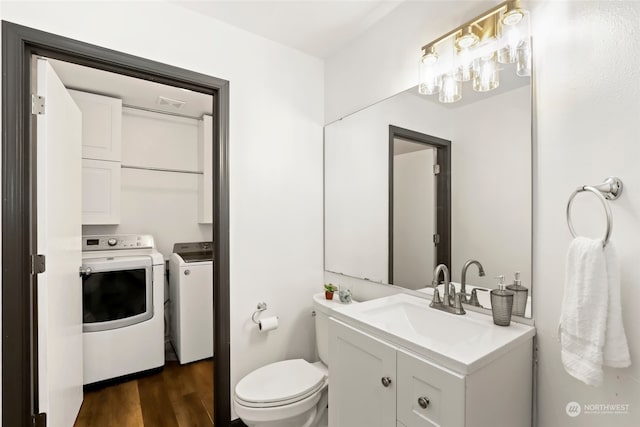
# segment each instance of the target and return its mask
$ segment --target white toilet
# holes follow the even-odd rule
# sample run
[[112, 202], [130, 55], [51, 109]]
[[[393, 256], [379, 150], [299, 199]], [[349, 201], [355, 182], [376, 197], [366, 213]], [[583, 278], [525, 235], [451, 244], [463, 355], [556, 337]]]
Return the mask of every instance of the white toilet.
[[332, 308], [342, 305], [337, 301], [327, 301], [323, 293], [313, 296], [317, 348], [321, 361], [312, 363], [299, 359], [281, 361], [264, 366], [250, 373], [237, 383], [233, 398], [234, 409], [243, 422], [250, 427], [316, 427], [327, 409], [328, 393], [328, 321]]

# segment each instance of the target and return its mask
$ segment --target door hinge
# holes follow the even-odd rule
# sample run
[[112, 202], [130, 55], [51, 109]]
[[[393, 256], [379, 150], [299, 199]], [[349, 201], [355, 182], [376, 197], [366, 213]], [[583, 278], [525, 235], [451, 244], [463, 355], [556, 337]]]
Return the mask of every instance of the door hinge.
[[438, 234], [434, 234], [433, 237], [433, 241], [435, 245], [439, 244], [440, 242], [440, 235]]
[[36, 414], [32, 415], [32, 427], [46, 427], [46, 413], [38, 413], [40, 414]]
[[45, 255], [38, 254], [36, 255], [31, 255], [32, 273], [33, 274], [40, 274], [45, 272], [46, 266], [46, 262]]
[[438, 164], [434, 164], [433, 167], [433, 171], [434, 175], [438, 175], [440, 172], [440, 165]]
[[43, 96], [39, 96], [34, 94], [32, 94], [32, 108], [31, 110], [32, 114], [36, 115], [40, 115], [45, 114], [45, 99]]

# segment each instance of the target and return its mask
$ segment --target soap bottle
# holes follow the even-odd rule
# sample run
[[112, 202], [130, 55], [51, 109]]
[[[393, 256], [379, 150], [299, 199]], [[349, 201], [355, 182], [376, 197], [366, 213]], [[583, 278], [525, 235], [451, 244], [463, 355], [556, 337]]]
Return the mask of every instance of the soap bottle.
[[514, 292], [513, 314], [519, 316], [524, 316], [525, 314], [528, 298], [528, 288], [522, 285], [520, 276], [520, 272], [516, 272], [515, 275], [514, 283], [505, 287], [509, 290]]
[[511, 316], [514, 298], [514, 292], [505, 289], [504, 278], [504, 274], [496, 277], [499, 281], [498, 285], [499, 289], [493, 289], [490, 293], [492, 312], [494, 324], [501, 326], [510, 326]]

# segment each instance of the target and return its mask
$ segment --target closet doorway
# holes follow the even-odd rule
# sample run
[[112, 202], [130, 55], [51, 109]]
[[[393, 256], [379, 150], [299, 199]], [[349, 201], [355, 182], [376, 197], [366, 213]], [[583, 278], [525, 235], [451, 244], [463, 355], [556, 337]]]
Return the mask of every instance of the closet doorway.
[[38, 256], [38, 181], [36, 128], [33, 112], [37, 113], [39, 98], [32, 98], [33, 86], [31, 79], [35, 57], [44, 57], [209, 95], [212, 101], [213, 124], [212, 131], [213, 226], [215, 267], [213, 271], [214, 293], [215, 360], [213, 364], [214, 375], [212, 381], [215, 389], [214, 422], [217, 427], [230, 425], [229, 366], [229, 197], [228, 172], [228, 121], [229, 85], [227, 81], [32, 29], [2, 21], [2, 118], [3, 128], [2, 151], [2, 247], [3, 251], [2, 292], [2, 423], [8, 426], [43, 426], [46, 421], [39, 408], [39, 388], [48, 386], [38, 376], [38, 318], [37, 295], [38, 273], [47, 267]]

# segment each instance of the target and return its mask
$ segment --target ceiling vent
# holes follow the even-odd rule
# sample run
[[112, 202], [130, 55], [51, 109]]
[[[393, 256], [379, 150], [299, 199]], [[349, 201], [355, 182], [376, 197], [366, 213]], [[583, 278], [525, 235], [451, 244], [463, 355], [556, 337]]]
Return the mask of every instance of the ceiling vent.
[[179, 110], [181, 108], [187, 103], [184, 101], [170, 98], [162, 96], [158, 96], [157, 103], [158, 105], [163, 106], [169, 106]]

